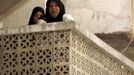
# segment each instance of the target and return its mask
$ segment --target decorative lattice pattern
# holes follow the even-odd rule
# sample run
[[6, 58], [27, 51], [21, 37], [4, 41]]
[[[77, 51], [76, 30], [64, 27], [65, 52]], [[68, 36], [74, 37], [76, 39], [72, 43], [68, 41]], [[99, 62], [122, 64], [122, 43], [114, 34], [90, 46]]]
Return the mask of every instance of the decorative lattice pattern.
[[2, 40], [2, 36], [0, 36], [0, 75], [2, 75], [2, 71], [1, 73], [2, 69], [1, 67], [2, 65], [2, 45], [3, 47], [2, 42], [3, 44]]
[[57, 63], [62, 62], [68, 62], [69, 60], [69, 47], [55, 47], [54, 52], [54, 62], [59, 62]]
[[0, 36], [0, 51], [2, 51], [2, 44], [3, 44], [2, 40], [2, 36]]
[[18, 35], [5, 35], [3, 39], [4, 43], [3, 41], [3, 47], [4, 45], [3, 49], [6, 50], [15, 50], [19, 48], [18, 37]]
[[108, 55], [103, 52], [103, 49], [98, 46], [93, 42], [90, 40], [86, 38], [81, 34], [75, 31], [67, 30], [62, 30], [60, 31], [49, 31], [45, 32], [27, 33], [20, 34], [6, 35], [0, 36], [0, 49], [1, 53], [0, 54], [1, 58], [0, 63], [0, 75], [126, 75], [131, 74], [131, 72], [126, 66], [122, 66], [125, 65], [115, 60]]
[[52, 75], [52, 67], [48, 66], [50, 67], [38, 67], [37, 70], [37, 75]]
[[27, 68], [22, 68], [20, 71], [20, 75], [36, 75], [35, 68], [33, 67], [25, 67]]
[[70, 66], [66, 65], [62, 64], [64, 65], [56, 65], [54, 68], [54, 75], [69, 75], [69, 67]]
[[[119, 62], [110, 57], [106, 54], [102, 52], [103, 50], [103, 49], [99, 47], [91, 41], [88, 39], [81, 36], [83, 34], [78, 34], [74, 31], [72, 34], [72, 41], [71, 46], [72, 46], [70, 62], [71, 62], [72, 70], [74, 70], [74, 75], [78, 74], [81, 75], [85, 75], [89, 74], [94, 75], [126, 75], [130, 73], [126, 67], [124, 65], [123, 68], [122, 67], [123, 64], [122, 64]], [[73, 74], [72, 72], [71, 74]]]
[[16, 69], [6, 69], [8, 70], [4, 70], [2, 75], [19, 75], [19, 71]]
[[3, 65], [2, 64], [3, 69], [13, 68], [17, 67], [18, 63], [18, 56], [16, 52], [12, 52], [8, 53], [3, 53], [2, 59], [2, 63]]
[[35, 64], [35, 52], [33, 51], [22, 51], [20, 54], [20, 65], [24, 67], [25, 66], [34, 66]]
[[[74, 67], [75, 65], [75, 69], [76, 67], [80, 69], [76, 69], [76, 73], [78, 71], [83, 72], [84, 71], [84, 73], [96, 75], [111, 75], [108, 71], [108, 70], [102, 68], [104, 67], [100, 67], [102, 66], [93, 60], [89, 60], [89, 59], [84, 57], [80, 54], [73, 51], [74, 52], [72, 57], [72, 61], [74, 63], [72, 63]], [[81, 71], [82, 69], [83, 71]], [[82, 61], [81, 62], [81, 60], [82, 60]], [[85, 64], [85, 62], [86, 62], [86, 63]], [[90, 65], [89, 66], [89, 64], [90, 64]]]
[[70, 31], [68, 30], [64, 31], [57, 31], [54, 35], [54, 44], [57, 45], [65, 45], [69, 44], [69, 39]]
[[20, 37], [20, 46], [22, 49], [26, 49], [33, 48], [36, 46], [35, 43], [36, 42], [35, 38], [35, 34], [33, 33], [29, 33], [27, 34], [21, 34]]
[[39, 32], [41, 33], [36, 33], [37, 35], [37, 39], [38, 39], [37, 41], [37, 45], [40, 46], [51, 46], [52, 45], [54, 40], [53, 41], [54, 36], [53, 38], [54, 35], [53, 32], [47, 32], [43, 33]]
[[37, 52], [37, 64], [40, 65], [47, 65], [52, 63], [52, 48], [47, 48], [43, 49], [39, 49]]
[[[27, 33], [23, 34], [21, 34], [5, 35], [1, 37], [0, 38], [0, 50], [3, 52], [1, 53], [2, 59], [2, 67], [0, 67], [1, 69], [2, 75], [52, 75], [56, 72], [63, 72], [59, 74], [62, 75], [66, 74], [65, 75], [69, 74], [69, 64], [67, 67], [66, 65], [54, 66], [55, 64], [59, 65], [61, 63], [69, 63], [69, 39], [70, 33], [67, 29], [66, 31], [59, 31], [51, 32], [53, 31], [47, 32]], [[59, 44], [61, 45], [58, 45]], [[65, 45], [62, 45], [63, 44]]]

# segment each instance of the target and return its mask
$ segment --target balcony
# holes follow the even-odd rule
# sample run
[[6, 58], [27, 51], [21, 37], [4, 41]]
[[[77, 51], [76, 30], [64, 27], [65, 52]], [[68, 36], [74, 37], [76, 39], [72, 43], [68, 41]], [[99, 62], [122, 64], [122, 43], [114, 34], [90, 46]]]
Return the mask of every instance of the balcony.
[[10, 29], [4, 29], [0, 30], [0, 75], [134, 75], [134, 65], [133, 61], [132, 61], [116, 50], [101, 40], [93, 34], [89, 32], [88, 33], [80, 30], [76, 28], [74, 23], [73, 23], [59, 22], [61, 23], [56, 23], [37, 25], [27, 26], [18, 28]]

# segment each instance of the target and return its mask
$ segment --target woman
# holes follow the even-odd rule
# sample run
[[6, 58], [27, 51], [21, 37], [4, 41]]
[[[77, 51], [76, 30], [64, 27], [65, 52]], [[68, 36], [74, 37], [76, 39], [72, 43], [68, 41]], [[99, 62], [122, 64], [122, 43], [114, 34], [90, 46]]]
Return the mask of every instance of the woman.
[[46, 4], [46, 22], [49, 23], [54, 22], [58, 22], [63, 21], [63, 16], [65, 13], [65, 9], [63, 3], [59, 0], [48, 0]]
[[70, 15], [69, 14], [65, 14], [65, 8], [62, 2], [60, 1], [62, 0], [48, 0], [46, 4], [46, 17], [43, 19], [46, 20], [47, 23], [55, 22], [59, 22], [63, 21], [67, 22], [72, 21], [74, 22], [74, 18]]
[[37, 24], [39, 19], [44, 19], [45, 15], [44, 10], [42, 7], [35, 7], [32, 12], [29, 22], [28, 26], [29, 25]]

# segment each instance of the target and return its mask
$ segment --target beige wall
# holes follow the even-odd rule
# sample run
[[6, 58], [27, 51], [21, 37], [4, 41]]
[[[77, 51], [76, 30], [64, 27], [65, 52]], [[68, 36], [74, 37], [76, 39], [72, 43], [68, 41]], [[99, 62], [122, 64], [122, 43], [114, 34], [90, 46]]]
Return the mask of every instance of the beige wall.
[[131, 14], [130, 16], [131, 12], [131, 7], [130, 9], [131, 4], [130, 0], [63, 0], [65, 3], [67, 11], [67, 13], [71, 14], [76, 20], [80, 25], [77, 25], [77, 27], [81, 28], [83, 30], [88, 30], [95, 33], [104, 32], [108, 33], [120, 31], [130, 31], [131, 27], [130, 23], [131, 19]]
[[17, 27], [27, 25], [31, 14], [32, 13], [32, 9], [36, 6], [40, 6], [45, 7], [45, 0], [33, 0], [29, 2], [23, 6], [19, 8], [8, 16], [7, 18], [6, 16], [6, 20], [5, 18], [3, 22], [3, 27], [12, 27], [10, 28], [14, 27]]
[[[131, 29], [131, 8], [131, 4], [130, 0], [61, 0], [64, 2], [66, 9], [67, 13], [71, 14], [76, 20], [77, 24], [77, 27], [83, 30], [92, 31], [90, 32], [97, 33], [104, 32], [108, 33], [120, 31], [130, 31]], [[28, 24], [29, 18], [31, 14], [32, 8], [38, 5], [43, 6], [45, 6], [44, 0], [32, 0], [31, 2], [25, 5], [25, 6], [18, 9], [13, 13], [9, 15], [7, 19], [5, 19], [3, 23], [4, 25], [4, 27], [17, 27], [21, 26], [26, 25]]]
[[134, 0], [131, 0], [132, 4], [132, 33], [134, 37]]

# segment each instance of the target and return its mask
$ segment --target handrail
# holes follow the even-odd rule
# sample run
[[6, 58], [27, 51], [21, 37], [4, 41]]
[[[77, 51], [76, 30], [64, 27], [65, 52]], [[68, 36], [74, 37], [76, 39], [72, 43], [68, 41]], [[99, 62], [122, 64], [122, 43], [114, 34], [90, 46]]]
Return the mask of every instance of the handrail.
[[13, 34], [26, 33], [34, 32], [45, 31], [51, 31], [60, 30], [71, 29], [75, 27], [73, 24], [75, 23], [71, 22], [69, 23], [65, 22], [54, 22], [56, 23], [51, 23], [39, 25], [38, 24], [27, 26], [23, 26], [16, 28], [6, 28], [0, 29], [0, 35], [9, 34]]

